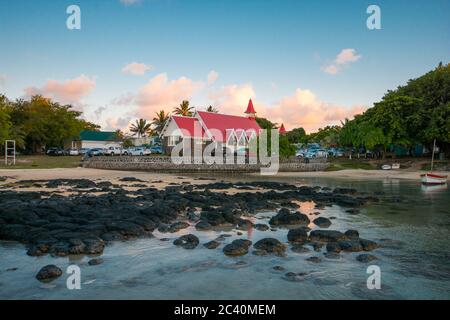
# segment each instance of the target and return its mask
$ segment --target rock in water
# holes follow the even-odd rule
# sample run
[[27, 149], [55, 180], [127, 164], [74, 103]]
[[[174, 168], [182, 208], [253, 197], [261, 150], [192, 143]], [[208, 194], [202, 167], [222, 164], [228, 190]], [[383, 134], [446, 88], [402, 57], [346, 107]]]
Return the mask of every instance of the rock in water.
[[304, 228], [298, 228], [296, 229], [292, 229], [288, 231], [287, 237], [288, 241], [293, 243], [302, 244], [306, 242], [308, 237], [307, 230]]
[[94, 258], [90, 260], [89, 259], [88, 264], [91, 266], [98, 265], [103, 263], [103, 259], [101, 258]]
[[340, 240], [338, 243], [339, 247], [344, 251], [351, 252], [358, 252], [363, 250], [363, 248], [359, 241], [351, 240]]
[[331, 221], [327, 218], [323, 217], [319, 217], [315, 219], [314, 218], [313, 223], [321, 228], [327, 228], [332, 224]]
[[269, 230], [269, 226], [268, 226], [265, 224], [255, 224], [254, 227], [256, 229], [259, 231], [265, 231]]
[[223, 249], [224, 254], [230, 256], [239, 256], [247, 254], [252, 242], [248, 240], [240, 239], [236, 239], [238, 240], [234, 240], [231, 244], [226, 245]]
[[213, 249], [217, 248], [220, 244], [220, 242], [213, 240], [211, 241], [210, 241], [204, 244], [204, 246], [208, 249]]
[[308, 248], [301, 245], [295, 244], [297, 245], [295, 245], [291, 247], [291, 251], [295, 252], [296, 253], [303, 253], [310, 252], [310, 248], [309, 250]]
[[173, 233], [177, 232], [190, 226], [188, 223], [184, 222], [176, 222], [172, 224], [168, 227], [168, 232]]
[[314, 241], [335, 242], [345, 239], [345, 235], [342, 232], [334, 230], [314, 230], [310, 232], [310, 239]]
[[350, 230], [352, 229], [348, 230], [344, 233], [347, 238], [353, 240], [359, 239], [359, 232], [356, 230]]
[[329, 242], [326, 247], [327, 251], [327, 252], [332, 253], [338, 253], [342, 250], [338, 243], [334, 242]]
[[308, 216], [299, 212], [291, 213], [288, 209], [284, 208], [283, 208], [279, 210], [278, 214], [270, 219], [269, 223], [272, 225], [308, 225], [310, 222]]
[[314, 256], [307, 258], [306, 260], [313, 263], [320, 263], [322, 261], [321, 258]]
[[259, 250], [263, 250], [269, 253], [273, 253], [282, 254], [285, 252], [286, 248], [287, 247], [278, 240], [274, 238], [265, 238], [260, 240], [254, 244], [254, 248], [258, 249]]
[[363, 263], [367, 263], [374, 260], [378, 260], [376, 259], [378, 258], [370, 254], [361, 254], [356, 257], [356, 260]]
[[195, 225], [196, 230], [203, 231], [210, 230], [212, 226], [207, 221], [201, 220]]
[[359, 241], [364, 251], [370, 251], [375, 249], [378, 248], [378, 244], [375, 242], [370, 240], [364, 239], [360, 239]]
[[199, 238], [192, 234], [186, 234], [188, 235], [184, 235], [174, 241], [174, 245], [180, 246], [185, 249], [192, 249], [196, 248], [199, 243]]
[[53, 280], [61, 276], [62, 275], [62, 271], [61, 269], [54, 265], [47, 265], [40, 270], [36, 276], [36, 278], [40, 281], [48, 281]]

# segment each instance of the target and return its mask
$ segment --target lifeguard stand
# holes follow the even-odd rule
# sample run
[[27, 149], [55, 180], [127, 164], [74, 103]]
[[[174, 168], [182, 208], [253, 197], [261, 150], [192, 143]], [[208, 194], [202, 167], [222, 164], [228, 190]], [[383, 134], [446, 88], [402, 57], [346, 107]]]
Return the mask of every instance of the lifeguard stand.
[[5, 165], [15, 165], [16, 161], [16, 145], [15, 140], [6, 140], [5, 143]]

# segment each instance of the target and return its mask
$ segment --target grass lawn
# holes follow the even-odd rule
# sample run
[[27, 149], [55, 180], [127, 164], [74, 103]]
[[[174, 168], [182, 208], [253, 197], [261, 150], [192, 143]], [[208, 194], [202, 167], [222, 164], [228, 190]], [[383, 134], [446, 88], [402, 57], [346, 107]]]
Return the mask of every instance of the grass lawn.
[[6, 166], [4, 161], [4, 157], [0, 157], [0, 169], [39, 169], [62, 168], [71, 168], [79, 166], [82, 158], [81, 156], [57, 156], [35, 155], [21, 155], [16, 157], [16, 165], [12, 166]]

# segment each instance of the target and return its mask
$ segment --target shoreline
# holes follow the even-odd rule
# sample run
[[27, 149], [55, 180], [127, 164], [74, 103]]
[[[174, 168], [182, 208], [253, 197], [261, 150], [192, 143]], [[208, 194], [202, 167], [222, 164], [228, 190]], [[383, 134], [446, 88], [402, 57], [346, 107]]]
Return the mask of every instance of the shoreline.
[[[20, 180], [23, 179], [31, 180], [64, 178], [68, 179], [73, 178], [106, 179], [116, 178], [118, 179], [127, 176], [131, 176], [152, 179], [162, 179], [166, 183], [177, 181], [177, 177], [182, 176], [192, 176], [192, 173], [165, 173], [155, 172], [96, 169], [79, 167], [77, 168], [63, 168], [41, 169], [0, 169], [0, 177], [2, 176]], [[271, 177], [316, 178], [332, 178], [355, 179], [391, 179], [414, 180], [420, 181], [420, 175], [428, 172], [423, 170], [375, 170], [353, 169], [343, 169], [345, 170], [333, 171], [290, 172], [279, 172], [275, 175], [271, 176], [266, 176], [269, 180]], [[202, 176], [211, 177], [211, 180], [215, 180], [215, 175], [211, 175], [199, 173], [194, 176]], [[259, 173], [248, 173], [244, 175], [251, 177], [257, 176], [262, 177]], [[436, 174], [448, 175], [448, 173], [436, 171]], [[449, 181], [450, 177], [446, 179]]]

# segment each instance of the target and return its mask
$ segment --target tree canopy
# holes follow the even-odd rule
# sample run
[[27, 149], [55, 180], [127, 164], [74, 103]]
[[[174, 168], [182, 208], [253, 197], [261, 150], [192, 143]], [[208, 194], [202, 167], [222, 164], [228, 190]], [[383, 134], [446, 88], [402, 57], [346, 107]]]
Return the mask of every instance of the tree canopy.
[[73, 110], [70, 105], [62, 105], [47, 98], [37, 95], [32, 97], [28, 100], [19, 99], [15, 101], [10, 101], [4, 95], [0, 95], [0, 146], [3, 145], [6, 139], [16, 140], [16, 145], [19, 149], [30, 152], [37, 152], [46, 147], [63, 147], [64, 143], [78, 137], [82, 130], [98, 130], [100, 127], [81, 118], [82, 113], [78, 111]]
[[347, 146], [372, 148], [379, 146], [386, 147], [391, 144], [407, 147], [420, 143], [431, 147], [434, 139], [448, 154], [450, 150], [450, 64], [444, 65], [440, 64], [437, 68], [416, 79], [409, 80], [405, 86], [400, 86], [395, 90], [388, 91], [383, 98], [372, 107], [362, 114], [357, 116], [352, 120], [345, 120], [339, 136], [340, 143]]

